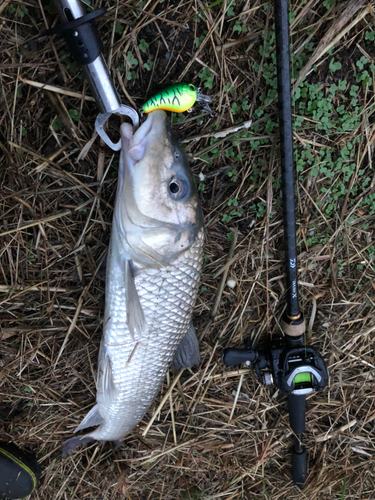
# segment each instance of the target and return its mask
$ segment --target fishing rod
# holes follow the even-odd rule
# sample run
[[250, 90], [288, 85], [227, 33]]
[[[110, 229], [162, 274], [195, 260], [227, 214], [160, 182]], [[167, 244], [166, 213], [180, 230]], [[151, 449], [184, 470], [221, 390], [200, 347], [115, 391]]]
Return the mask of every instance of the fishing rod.
[[223, 361], [227, 366], [245, 363], [255, 369], [259, 382], [266, 385], [275, 384], [287, 397], [290, 426], [294, 434], [294, 441], [292, 449], [292, 480], [300, 489], [304, 486], [308, 472], [307, 452], [301, 440], [305, 429], [306, 395], [325, 387], [328, 382], [328, 371], [322, 357], [315, 348], [305, 345], [305, 321], [299, 305], [298, 280], [295, 207], [295, 180], [293, 154], [293, 140], [290, 67], [288, 0], [275, 0], [274, 4], [279, 118], [283, 205], [284, 235], [286, 278], [286, 310], [280, 323], [284, 336], [272, 337], [268, 348], [263, 351], [252, 348], [239, 349], [229, 348], [224, 350]]

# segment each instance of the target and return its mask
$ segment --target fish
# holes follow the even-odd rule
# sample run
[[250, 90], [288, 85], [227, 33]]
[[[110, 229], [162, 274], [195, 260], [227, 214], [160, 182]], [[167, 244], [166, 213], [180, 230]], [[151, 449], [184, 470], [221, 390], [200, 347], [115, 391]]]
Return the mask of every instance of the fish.
[[80, 445], [84, 445], [93, 440], [114, 442], [117, 447], [142, 419], [157, 395], [169, 368], [179, 369], [199, 365], [199, 346], [192, 320], [193, 310], [199, 289], [203, 255], [204, 233], [203, 217], [196, 187], [186, 157], [174, 136], [165, 111], [157, 110], [147, 114], [147, 119], [134, 134], [131, 124], [121, 124], [121, 148], [117, 190], [107, 262], [103, 336], [100, 344], [96, 385], [96, 403], [73, 433], [92, 427], [97, 427], [87, 434], [70, 438], [62, 444], [63, 456]]

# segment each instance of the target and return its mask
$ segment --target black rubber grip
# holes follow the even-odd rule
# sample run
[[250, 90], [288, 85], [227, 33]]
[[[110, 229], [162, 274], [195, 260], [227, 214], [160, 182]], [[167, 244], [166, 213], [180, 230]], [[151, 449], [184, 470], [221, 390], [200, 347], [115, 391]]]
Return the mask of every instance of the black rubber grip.
[[247, 362], [253, 362], [257, 357], [256, 352], [250, 349], [244, 349], [228, 348], [224, 350], [222, 358], [223, 361], [226, 366], [232, 366]]
[[304, 486], [308, 475], [307, 454], [306, 449], [304, 449], [300, 452], [298, 452], [293, 449], [292, 454], [292, 479], [294, 483], [297, 486], [302, 489]]
[[298, 396], [291, 394], [287, 396], [288, 403], [289, 417], [290, 425], [293, 431], [297, 435], [302, 434], [305, 430], [305, 420], [306, 400], [306, 396], [302, 395]]

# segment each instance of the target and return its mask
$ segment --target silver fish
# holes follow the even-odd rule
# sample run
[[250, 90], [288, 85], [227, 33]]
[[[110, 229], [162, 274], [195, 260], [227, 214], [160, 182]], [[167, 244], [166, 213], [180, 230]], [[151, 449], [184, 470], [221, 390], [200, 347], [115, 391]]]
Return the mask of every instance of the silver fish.
[[96, 404], [74, 432], [93, 426], [99, 426], [86, 436], [71, 438], [63, 443], [63, 454], [92, 440], [120, 442], [138, 424], [156, 396], [167, 371], [173, 360], [177, 369], [199, 363], [198, 341], [191, 320], [199, 285], [203, 251], [203, 218], [195, 187], [186, 158], [173, 136], [164, 111], [153, 111], [134, 135], [131, 125], [124, 123], [121, 127], [122, 145], [119, 174], [111, 237], [107, 261], [106, 298], [104, 321], [104, 334], [100, 345]]

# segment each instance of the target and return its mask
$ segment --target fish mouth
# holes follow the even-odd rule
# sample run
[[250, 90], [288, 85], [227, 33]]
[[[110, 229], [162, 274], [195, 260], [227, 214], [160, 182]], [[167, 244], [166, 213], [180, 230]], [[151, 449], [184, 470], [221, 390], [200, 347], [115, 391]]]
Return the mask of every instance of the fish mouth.
[[133, 135], [133, 129], [131, 125], [127, 123], [123, 123], [120, 129], [122, 146], [122, 150], [125, 155], [127, 165], [131, 170], [145, 155], [147, 147], [152, 141], [155, 136], [160, 136], [160, 131], [164, 132], [166, 128], [165, 122], [166, 120], [166, 115], [164, 111], [156, 110], [156, 111], [149, 113], [145, 122], [144, 122]]

